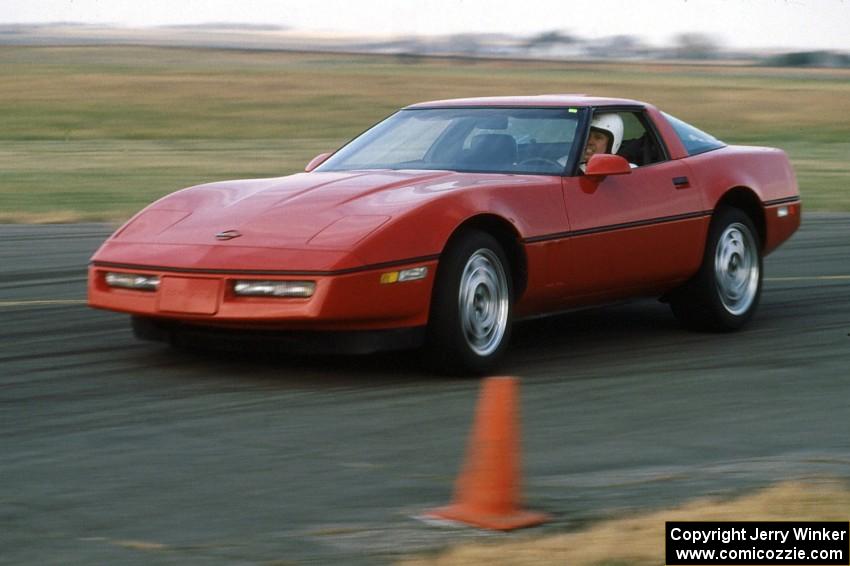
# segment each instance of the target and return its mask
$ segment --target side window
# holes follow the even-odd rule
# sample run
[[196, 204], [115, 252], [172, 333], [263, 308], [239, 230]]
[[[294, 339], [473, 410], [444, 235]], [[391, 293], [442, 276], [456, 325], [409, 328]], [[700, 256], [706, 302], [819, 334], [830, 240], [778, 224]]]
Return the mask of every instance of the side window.
[[698, 129], [691, 125], [668, 114], [663, 113], [681, 140], [685, 148], [689, 155], [695, 155], [720, 148], [725, 147], [724, 143], [705, 132]]
[[666, 160], [665, 152], [653, 130], [647, 127], [647, 119], [641, 112], [620, 112], [619, 114], [623, 121], [624, 127], [623, 141], [617, 153], [639, 167], [659, 162]]

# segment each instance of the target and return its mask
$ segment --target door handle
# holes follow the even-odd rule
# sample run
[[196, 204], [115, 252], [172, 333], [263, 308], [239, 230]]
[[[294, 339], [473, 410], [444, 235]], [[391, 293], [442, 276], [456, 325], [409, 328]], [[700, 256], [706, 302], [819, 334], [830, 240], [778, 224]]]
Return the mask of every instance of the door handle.
[[688, 178], [685, 176], [679, 176], [681, 177], [676, 177], [672, 179], [673, 184], [676, 189], [690, 188], [690, 184]]

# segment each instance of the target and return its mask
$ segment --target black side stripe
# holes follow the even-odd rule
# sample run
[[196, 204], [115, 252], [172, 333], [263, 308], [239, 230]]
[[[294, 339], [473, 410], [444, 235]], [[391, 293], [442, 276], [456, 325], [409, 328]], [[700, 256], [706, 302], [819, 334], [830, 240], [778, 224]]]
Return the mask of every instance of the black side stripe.
[[795, 203], [801, 200], [799, 196], [793, 196], [789, 197], [767, 201], [763, 202], [765, 206], [773, 206], [783, 204]]
[[201, 274], [236, 275], [303, 276], [328, 276], [343, 275], [388, 268], [431, 261], [439, 259], [439, 254], [416, 257], [337, 270], [317, 271], [275, 270], [238, 270], [216, 269], [181, 268], [95, 261], [90, 264], [94, 267], [167, 272]]
[[606, 232], [672, 222], [703, 217], [712, 215], [712, 211], [700, 211], [690, 213], [631, 222], [591, 228], [580, 230], [563, 232], [532, 237], [524, 239], [524, 243], [528, 244], [569, 238], [579, 236]]

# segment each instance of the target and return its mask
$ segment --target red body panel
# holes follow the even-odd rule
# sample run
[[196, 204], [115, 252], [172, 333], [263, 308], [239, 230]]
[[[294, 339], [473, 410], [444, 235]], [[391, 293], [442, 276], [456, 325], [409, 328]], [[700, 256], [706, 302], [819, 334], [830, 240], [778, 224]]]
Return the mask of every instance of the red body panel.
[[[209, 325], [320, 330], [400, 328], [425, 325], [439, 257], [453, 233], [469, 219], [485, 215], [509, 228], [526, 258], [527, 285], [515, 308], [519, 317], [632, 295], [664, 293], [692, 276], [700, 265], [712, 212], [730, 190], [751, 191], [764, 209], [765, 253], [774, 249], [799, 227], [800, 211], [796, 181], [784, 152], [772, 149], [728, 147], [689, 157], [666, 119], [652, 106], [630, 100], [553, 96], [431, 102], [414, 107], [469, 106], [642, 106], [664, 140], [670, 160], [634, 169], [630, 173], [602, 178], [390, 170], [302, 173], [283, 178], [222, 182], [185, 189], [152, 204], [115, 233], [94, 255], [89, 280], [89, 302], [93, 307]], [[315, 280], [316, 292], [310, 299], [237, 297], [232, 293], [234, 280]], [[106, 272], [138, 273], [161, 276], [160, 288], [156, 293], [108, 287], [103, 279]], [[382, 272], [427, 265], [426, 279], [392, 284], [379, 283]], [[215, 234], [227, 231], [232, 239], [219, 241]], [[685, 186], [673, 184], [673, 178], [687, 179]]]
[[[701, 182], [708, 208], [713, 210], [729, 191], [739, 188], [751, 191], [762, 205], [766, 231], [763, 252], [766, 256], [793, 234], [801, 223], [801, 206], [796, 178], [786, 154], [781, 149], [741, 146], [729, 146], [724, 148], [691, 157], [686, 160], [694, 175]], [[789, 210], [787, 216], [780, 217], [777, 213], [783, 206]], [[781, 205], [770, 204], [781, 200], [790, 201]]]
[[440, 100], [419, 103], [408, 106], [407, 109], [437, 108], [448, 107], [560, 107], [623, 106], [645, 106], [645, 103], [629, 99], [593, 97], [582, 94], [547, 94], [549, 95], [488, 97]]
[[673, 160], [633, 170], [630, 175], [612, 176], [599, 181], [590, 177], [564, 178], [564, 193], [572, 230], [578, 235], [568, 240], [557, 263], [560, 269], [558, 278], [566, 282], [565, 290], [568, 295], [588, 296], [617, 294], [652, 289], [665, 289], [690, 277], [699, 267], [704, 246], [707, 221], [701, 214], [705, 209], [701, 193], [693, 183], [686, 189], [677, 189], [672, 182], [673, 178], [687, 175], [687, 166], [681, 161]]

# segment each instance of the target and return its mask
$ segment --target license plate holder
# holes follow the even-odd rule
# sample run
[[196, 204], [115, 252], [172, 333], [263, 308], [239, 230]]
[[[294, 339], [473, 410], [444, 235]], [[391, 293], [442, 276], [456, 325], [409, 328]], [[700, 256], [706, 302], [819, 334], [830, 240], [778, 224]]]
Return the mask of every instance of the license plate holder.
[[162, 276], [158, 291], [158, 310], [165, 312], [190, 314], [213, 315], [218, 311], [221, 286], [221, 281], [217, 279]]

